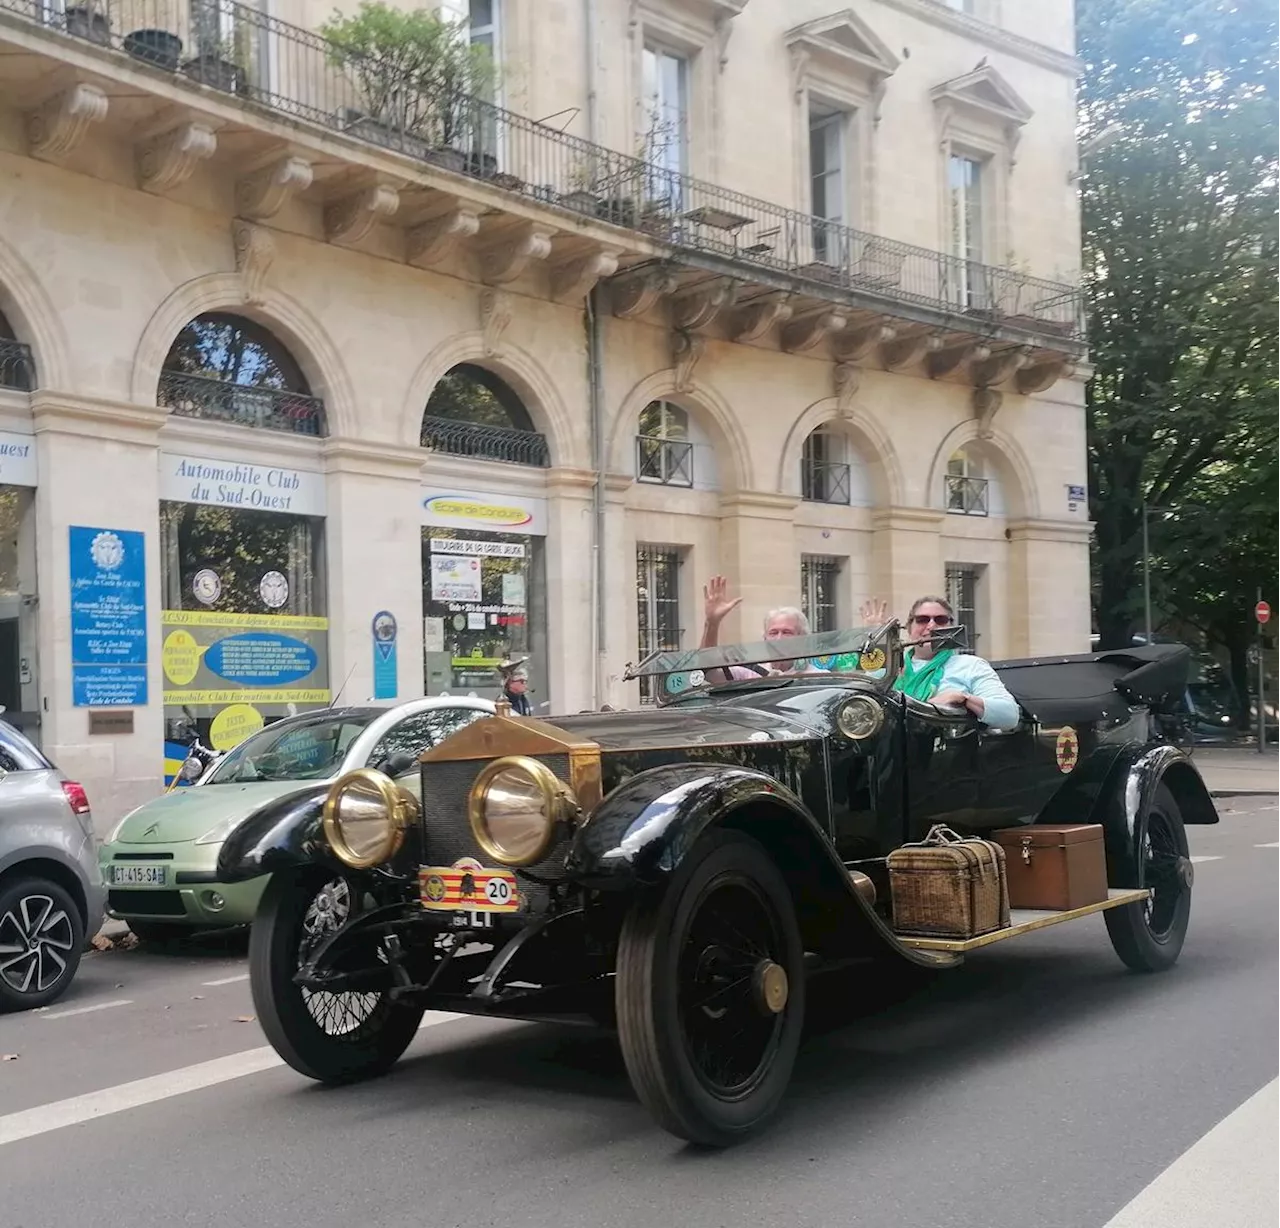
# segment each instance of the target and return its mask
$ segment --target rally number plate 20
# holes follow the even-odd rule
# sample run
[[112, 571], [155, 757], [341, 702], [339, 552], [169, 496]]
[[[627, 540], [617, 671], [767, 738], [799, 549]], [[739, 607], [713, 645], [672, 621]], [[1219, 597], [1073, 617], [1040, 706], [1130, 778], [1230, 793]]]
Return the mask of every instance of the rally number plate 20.
[[434, 911], [513, 912], [519, 911], [520, 903], [516, 875], [510, 871], [464, 866], [421, 867], [419, 873], [420, 900], [423, 908]]

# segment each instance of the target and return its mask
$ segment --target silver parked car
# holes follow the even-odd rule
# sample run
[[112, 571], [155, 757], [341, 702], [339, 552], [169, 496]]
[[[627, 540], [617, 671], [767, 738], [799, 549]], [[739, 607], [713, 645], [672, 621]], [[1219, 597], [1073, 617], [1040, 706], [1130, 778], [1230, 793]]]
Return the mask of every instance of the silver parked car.
[[89, 801], [81, 784], [68, 779], [19, 730], [0, 720], [0, 1012], [33, 1008], [53, 1002], [67, 989], [78, 967], [86, 936], [96, 933], [104, 916], [105, 894], [98, 865]]

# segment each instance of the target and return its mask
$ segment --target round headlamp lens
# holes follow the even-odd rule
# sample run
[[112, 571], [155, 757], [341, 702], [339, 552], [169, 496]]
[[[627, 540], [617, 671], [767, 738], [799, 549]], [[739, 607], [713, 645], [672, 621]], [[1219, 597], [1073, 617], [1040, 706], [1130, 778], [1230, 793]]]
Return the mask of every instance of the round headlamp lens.
[[386, 775], [369, 769], [360, 769], [344, 776], [333, 784], [326, 799], [323, 819], [325, 835], [338, 858], [352, 867], [365, 868], [386, 861], [399, 849], [408, 817], [409, 801]]
[[862, 740], [875, 734], [880, 728], [883, 722], [883, 711], [877, 701], [865, 696], [858, 696], [849, 700], [837, 715], [837, 723], [842, 734], [852, 740]]
[[532, 865], [545, 855], [554, 837], [555, 826], [565, 817], [570, 800], [567, 789], [545, 765], [535, 760], [521, 757], [495, 761], [484, 770], [473, 788], [469, 808], [473, 834], [487, 856], [506, 865]]

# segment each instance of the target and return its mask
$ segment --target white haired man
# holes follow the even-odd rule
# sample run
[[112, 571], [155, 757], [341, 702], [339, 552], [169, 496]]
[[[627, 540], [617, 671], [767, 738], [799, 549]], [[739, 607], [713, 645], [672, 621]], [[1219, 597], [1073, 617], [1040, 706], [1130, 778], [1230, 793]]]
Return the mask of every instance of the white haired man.
[[[704, 625], [700, 648], [717, 646], [720, 623], [741, 603], [742, 598], [728, 598], [728, 581], [721, 575], [714, 575], [704, 589]], [[764, 620], [764, 639], [769, 641], [786, 638], [810, 635], [810, 629], [807, 617], [796, 607], [780, 607], [769, 611]], [[734, 680], [755, 678], [772, 674], [819, 673], [825, 672], [805, 658], [800, 662], [785, 660], [753, 666], [730, 666], [719, 672]]]

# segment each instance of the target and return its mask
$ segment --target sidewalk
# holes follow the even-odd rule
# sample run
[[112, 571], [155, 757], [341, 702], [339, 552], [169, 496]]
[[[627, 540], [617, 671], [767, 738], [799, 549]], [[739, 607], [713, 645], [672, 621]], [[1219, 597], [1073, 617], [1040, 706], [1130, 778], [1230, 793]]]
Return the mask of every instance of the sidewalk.
[[1260, 755], [1255, 748], [1237, 748], [1201, 747], [1194, 750], [1192, 757], [1213, 796], [1226, 797], [1253, 794], [1277, 794], [1280, 765], [1276, 749], [1270, 748]]

